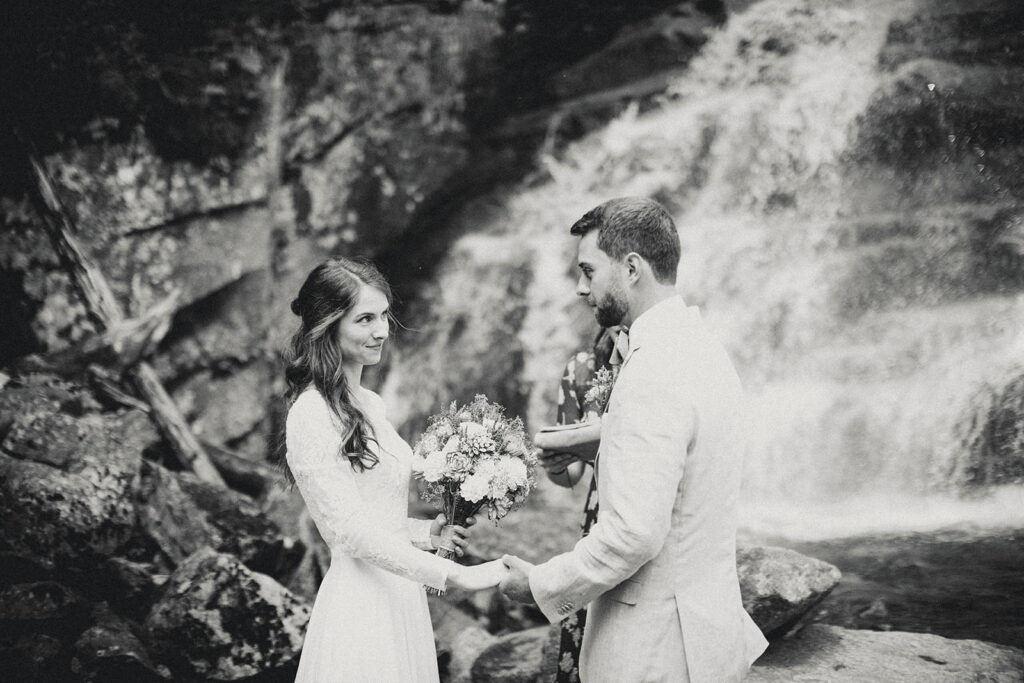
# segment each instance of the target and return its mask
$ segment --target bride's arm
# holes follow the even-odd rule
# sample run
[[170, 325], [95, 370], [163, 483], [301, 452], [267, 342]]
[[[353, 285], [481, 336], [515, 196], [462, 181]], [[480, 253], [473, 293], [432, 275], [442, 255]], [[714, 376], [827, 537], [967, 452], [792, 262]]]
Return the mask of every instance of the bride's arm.
[[431, 540], [431, 532], [434, 521], [429, 519], [408, 518], [407, 525], [409, 532], [409, 537], [414, 546], [423, 550], [433, 550], [434, 546]]
[[338, 548], [385, 570], [437, 589], [443, 589], [456, 566], [453, 562], [419, 550], [402, 536], [382, 532], [374, 514], [372, 501], [364, 501], [356, 485], [357, 474], [345, 458], [338, 456], [342, 438], [332, 424], [330, 410], [318, 393], [311, 391], [300, 396], [289, 413], [286, 428], [288, 463], [311, 516], [329, 547]]

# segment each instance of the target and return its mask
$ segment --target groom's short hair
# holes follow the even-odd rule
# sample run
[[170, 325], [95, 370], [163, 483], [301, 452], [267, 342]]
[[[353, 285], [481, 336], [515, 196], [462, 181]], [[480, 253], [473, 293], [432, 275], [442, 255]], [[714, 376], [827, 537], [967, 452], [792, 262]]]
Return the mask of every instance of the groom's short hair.
[[668, 211], [656, 201], [641, 197], [625, 197], [609, 200], [590, 210], [571, 226], [570, 233], [581, 238], [593, 230], [598, 230], [598, 247], [612, 258], [620, 259], [632, 252], [637, 253], [649, 263], [658, 282], [674, 283], [680, 257], [680, 242], [674, 222]]

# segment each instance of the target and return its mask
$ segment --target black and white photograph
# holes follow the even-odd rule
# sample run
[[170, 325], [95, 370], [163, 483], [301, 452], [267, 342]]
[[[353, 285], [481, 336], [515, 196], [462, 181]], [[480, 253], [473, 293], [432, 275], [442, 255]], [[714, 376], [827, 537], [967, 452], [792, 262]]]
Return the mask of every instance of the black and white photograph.
[[1021, 683], [1024, 679], [1024, 4], [1019, 0], [27, 0], [8, 0], [0, 25], [0, 675], [13, 683], [794, 683]]

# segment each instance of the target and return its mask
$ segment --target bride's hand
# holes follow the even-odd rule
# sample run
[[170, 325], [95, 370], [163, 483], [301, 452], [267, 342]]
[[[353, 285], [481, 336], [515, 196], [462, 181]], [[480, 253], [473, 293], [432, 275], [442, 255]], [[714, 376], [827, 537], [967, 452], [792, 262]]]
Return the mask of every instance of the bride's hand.
[[[467, 520], [465, 526], [455, 525], [454, 528], [455, 533], [452, 539], [456, 556], [461, 558], [466, 550], [470, 533], [469, 527], [472, 527], [476, 522], [475, 517], [470, 516]], [[446, 518], [443, 512], [433, 520], [430, 530], [430, 537], [431, 543], [435, 549], [440, 547], [442, 542], [441, 536], [441, 532], [446, 524]]]
[[450, 585], [463, 590], [476, 591], [496, 586], [507, 576], [509, 571], [506, 565], [500, 560], [494, 560], [479, 565], [471, 566], [456, 565], [450, 572], [448, 578]]

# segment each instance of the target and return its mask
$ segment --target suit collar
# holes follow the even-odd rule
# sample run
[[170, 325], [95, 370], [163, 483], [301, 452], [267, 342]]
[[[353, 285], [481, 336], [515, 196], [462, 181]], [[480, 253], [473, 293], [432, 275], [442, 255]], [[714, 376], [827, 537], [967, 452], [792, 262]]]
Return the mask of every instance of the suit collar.
[[689, 326], [697, 325], [701, 322], [700, 309], [695, 306], [687, 306], [680, 295], [674, 295], [659, 302], [640, 315], [633, 323], [629, 330], [629, 350], [623, 362], [624, 365], [636, 350], [647, 341], [654, 337], [660, 336], [662, 332]]

